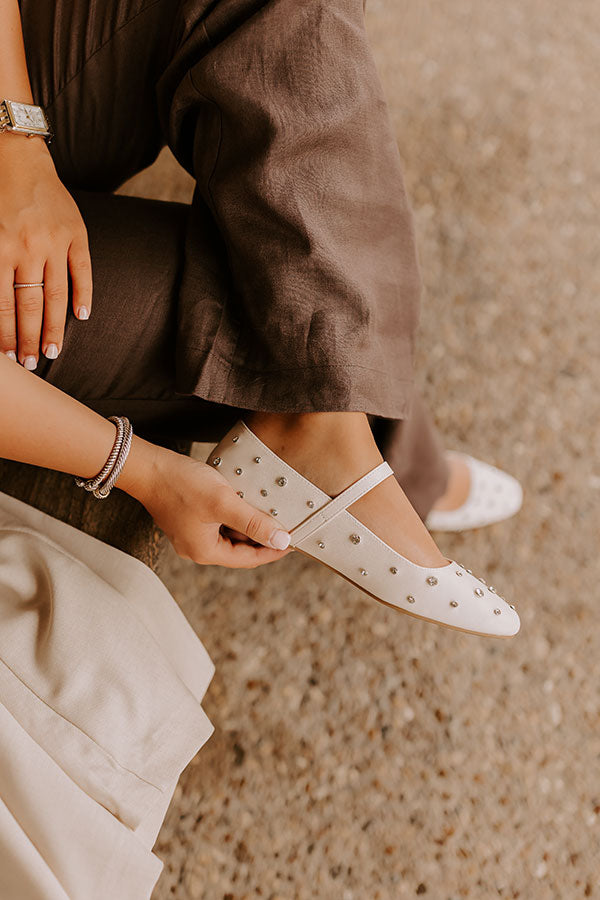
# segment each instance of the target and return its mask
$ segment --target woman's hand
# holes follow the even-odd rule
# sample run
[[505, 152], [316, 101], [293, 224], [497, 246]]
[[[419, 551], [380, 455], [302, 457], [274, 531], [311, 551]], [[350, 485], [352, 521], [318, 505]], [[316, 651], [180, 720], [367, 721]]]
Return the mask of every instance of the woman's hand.
[[[258, 510], [239, 497], [226, 479], [210, 465], [153, 445], [134, 437], [134, 444], [117, 486], [125, 488], [142, 502], [158, 525], [167, 535], [179, 555], [197, 563], [219, 565], [236, 568], [251, 568], [280, 559], [288, 553], [289, 535], [279, 527], [271, 516]], [[131, 484], [132, 477], [140, 478], [139, 486]], [[281, 549], [274, 549], [278, 540]], [[230, 533], [223, 533], [223, 525]]]
[[[87, 319], [91, 309], [92, 273], [86, 228], [76, 203], [59, 179], [46, 144], [41, 138], [0, 133], [0, 170], [2, 174], [2, 201], [0, 205], [0, 350], [17, 359], [30, 370], [36, 369], [40, 350], [49, 358], [55, 358], [61, 352], [68, 302], [68, 269], [71, 275], [73, 290], [73, 311], [78, 318]], [[13, 289], [13, 282], [38, 282], [45, 281], [45, 287]]]

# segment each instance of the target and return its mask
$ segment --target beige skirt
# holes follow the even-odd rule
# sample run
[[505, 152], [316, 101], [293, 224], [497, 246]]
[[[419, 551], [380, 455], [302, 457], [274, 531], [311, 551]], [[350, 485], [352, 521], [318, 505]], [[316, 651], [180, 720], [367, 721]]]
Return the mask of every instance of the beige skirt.
[[215, 671], [212, 660], [164, 584], [146, 565], [0, 492], [0, 897], [5, 900], [137, 900], [149, 898], [164, 865], [152, 850], [181, 772], [215, 730], [200, 704]]

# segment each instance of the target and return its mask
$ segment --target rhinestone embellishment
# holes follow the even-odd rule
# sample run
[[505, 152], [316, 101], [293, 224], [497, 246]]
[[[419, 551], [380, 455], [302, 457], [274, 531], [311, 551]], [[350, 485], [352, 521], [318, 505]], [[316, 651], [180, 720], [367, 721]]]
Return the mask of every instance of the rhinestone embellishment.
[[215, 457], [214, 459], [213, 457], [212, 463], [214, 466], [218, 466], [220, 465], [222, 461], [220, 457]]
[[324, 549], [325, 547], [325, 546], [324, 542], [320, 541], [318, 541], [318, 546], [320, 549]]
[[412, 603], [411, 604], [415, 602], [415, 598], [411, 595], [407, 595], [407, 599], [408, 603]]
[[463, 573], [461, 571], [457, 570], [456, 570], [455, 574], [462, 577]]
[[515, 606], [513, 604], [509, 604], [509, 607], [513, 610], [515, 610]]
[[260, 456], [256, 456], [254, 459], [255, 463], [259, 463], [261, 462], [261, 458]]
[[271, 515], [276, 516], [278, 515], [278, 510], [276, 509], [271, 509], [270, 511]]
[[468, 569], [465, 569], [466, 572], [470, 574], [472, 574], [472, 570], [471, 570], [467, 568]]
[[287, 478], [284, 476], [282, 476], [277, 479], [277, 484], [282, 487], [286, 485], [287, 483]]
[[438, 583], [438, 579], [434, 576], [431, 576], [427, 577], [426, 582], [430, 585], [434, 585]]
[[307, 502], [307, 506], [310, 508], [314, 508], [314, 503], [312, 500], [308, 500]]
[[456, 600], [451, 600], [450, 602], [450, 606], [453, 607], [458, 607], [459, 604], [458, 603]]
[[237, 467], [235, 470], [235, 474], [239, 476], [240, 475], [243, 473], [243, 469], [241, 467]]
[[489, 591], [493, 593], [497, 593], [495, 588], [493, 586], [489, 585], [488, 588]]
[[360, 535], [354, 533], [350, 535], [350, 541], [354, 544], [356, 544], [360, 543], [361, 537], [360, 539]]
[[397, 567], [393, 566], [391, 567], [390, 568], [390, 572], [394, 575], [398, 573], [398, 571]]
[[263, 488], [260, 492], [263, 497], [265, 497], [268, 495], [268, 491], [267, 490]]
[[242, 499], [244, 496], [244, 492], [242, 491], [237, 491], [237, 495], [241, 497]]
[[360, 571], [361, 575], [366, 576], [368, 574], [367, 570], [363, 569], [360, 569]]
[[499, 608], [495, 608], [494, 610], [494, 614], [496, 615], [500, 615], [501, 614], [501, 610]]
[[239, 440], [239, 436], [237, 435], [235, 436], [233, 436], [232, 439], [233, 442], [237, 442]]
[[484, 594], [483, 590], [480, 588], [475, 588], [473, 593], [479, 597], [482, 597]]

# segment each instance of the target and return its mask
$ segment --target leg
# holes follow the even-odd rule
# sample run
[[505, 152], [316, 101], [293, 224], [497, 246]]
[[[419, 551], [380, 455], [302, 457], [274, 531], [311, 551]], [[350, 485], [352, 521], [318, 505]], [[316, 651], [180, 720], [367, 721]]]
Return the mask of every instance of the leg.
[[59, 176], [68, 189], [113, 190], [125, 180], [151, 163], [165, 142], [158, 119], [154, 85], [166, 59], [177, 4], [167, 0], [131, 2], [127, 0], [107, 0], [101, 3], [90, 3], [85, 0], [19, 0], [26, 54], [34, 101], [46, 107], [55, 135], [49, 147]]
[[[177, 289], [181, 274], [182, 246], [189, 210], [188, 205], [77, 190], [73, 192], [88, 230], [94, 278], [94, 309], [89, 321], [79, 322], [69, 310], [63, 352], [56, 360], [41, 359], [36, 373], [103, 415], [122, 414], [130, 418], [137, 432], [158, 442], [174, 438], [216, 442], [241, 413], [240, 409], [213, 403], [177, 390], [176, 332], [177, 328]], [[208, 241], [205, 247], [207, 264], [206, 283], [210, 280], [215, 261]]]
[[450, 468], [445, 456], [443, 441], [419, 392], [415, 387], [409, 416], [403, 420], [378, 419], [369, 417], [376, 441], [383, 456], [392, 467], [407, 497], [423, 521], [436, 502], [444, 496], [449, 484]]
[[[140, 353], [141, 340], [134, 323], [143, 323], [143, 336], [169, 333], [176, 348], [176, 389], [212, 404], [272, 411], [268, 427], [273, 440], [293, 434], [301, 465], [326, 445], [341, 456], [337, 483], [324, 468], [314, 480], [333, 493], [380, 457], [365, 414], [406, 416], [412, 391], [412, 353], [420, 284], [412, 223], [393, 141], [363, 30], [361, 2], [339, 16], [314, 4], [300, 8], [288, 2], [257, 11], [246, 2], [231, 22], [219, 3], [192, 36], [185, 34], [158, 85], [159, 115], [175, 153], [194, 170], [198, 187], [185, 229], [183, 270], [177, 292], [177, 312], [162, 298], [159, 312], [111, 299], [113, 314], [103, 317], [103, 347], [110, 346], [108, 394], [96, 383], [100, 349], [86, 353], [81, 336], [68, 345], [50, 374], [68, 390], [75, 360], [89, 376], [70, 382], [71, 391], [100, 410], [104, 403], [165, 404], [172, 410], [173, 381], [164, 392], [165, 356]], [[391, 545], [426, 564], [445, 562], [397, 483], [355, 504]], [[99, 103], [109, 104], [112, 71], [132, 48], [121, 42], [123, 35], [135, 35], [136, 22], [129, 19], [116, 31], [112, 17], [109, 37], [53, 97], [66, 115], [85, 118], [86, 100], [99, 91]], [[72, 167], [71, 182], [110, 184], [127, 174], [113, 150], [114, 170], [89, 149], [100, 167], [99, 175], [89, 161]], [[239, 63], [258, 54], [265, 63], [240, 81]], [[69, 158], [87, 161], [85, 140], [69, 147]], [[285, 182], [290, 191], [281, 192], [280, 179], [292, 160], [302, 162]], [[339, 119], [322, 93], [323, 75], [330, 88]], [[316, 81], [305, 63], [307, 51], [315, 59]], [[304, 145], [313, 149], [304, 157], [289, 152]], [[270, 121], [277, 121], [283, 133], [273, 138]], [[348, 85], [337, 70], [344, 60]], [[219, 129], [215, 131], [214, 108], [219, 111]], [[126, 131], [122, 114], [115, 124]], [[128, 255], [123, 271], [137, 258]], [[321, 410], [307, 419], [305, 409]], [[140, 268], [146, 263], [143, 253], [137, 257]], [[328, 198], [323, 219], [323, 189]], [[213, 252], [206, 257], [207, 239]]]

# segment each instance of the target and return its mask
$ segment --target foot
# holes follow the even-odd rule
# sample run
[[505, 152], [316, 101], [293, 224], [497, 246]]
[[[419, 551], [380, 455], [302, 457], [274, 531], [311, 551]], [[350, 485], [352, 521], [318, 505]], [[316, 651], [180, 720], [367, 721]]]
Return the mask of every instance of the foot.
[[[425, 523], [427, 528], [434, 531], [462, 531], [483, 526], [502, 521], [514, 515], [521, 508], [523, 497], [523, 490], [518, 480], [506, 472], [490, 464], [466, 454], [453, 451], [446, 451], [451, 470], [450, 480], [446, 493], [438, 501], [426, 516]], [[464, 468], [469, 471], [465, 477]]]
[[[354, 412], [312, 413], [287, 415], [258, 412], [246, 415], [245, 420], [249, 428], [271, 449], [306, 478], [332, 497], [383, 461], [365, 414]], [[421, 566], [438, 567], [449, 565], [449, 561], [440, 551], [394, 476], [389, 476], [348, 508], [349, 512], [405, 558]]]
[[448, 511], [457, 509], [464, 504], [469, 495], [471, 483], [470, 469], [466, 462], [458, 456], [448, 455], [447, 459], [450, 471], [448, 483], [445, 493], [433, 504], [432, 509]]

